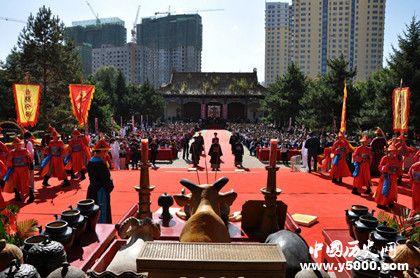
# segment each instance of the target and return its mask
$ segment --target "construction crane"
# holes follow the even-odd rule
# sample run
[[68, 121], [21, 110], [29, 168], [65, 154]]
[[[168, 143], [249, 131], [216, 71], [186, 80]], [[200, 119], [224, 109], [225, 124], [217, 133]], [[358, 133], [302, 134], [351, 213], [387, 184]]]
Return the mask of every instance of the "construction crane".
[[15, 19], [4, 17], [0, 17], [0, 20], [15, 22], [26, 24], [26, 22], [22, 20]]
[[[181, 12], [184, 14], [194, 13], [205, 12], [209, 12], [224, 11], [224, 9], [205, 9], [201, 10], [195, 10], [185, 11]], [[164, 14], [171, 15], [170, 8], [170, 6], [169, 5], [169, 10], [166, 12], [155, 12], [155, 16], [160, 14]], [[175, 12], [174, 12], [175, 14], [177, 13]]]
[[207, 12], [213, 12], [220, 11], [224, 11], [224, 9], [206, 9], [202, 10], [198, 10], [184, 11], [184, 13], [192, 13]]
[[135, 19], [133, 24], [133, 28], [131, 29], [131, 33], [132, 37], [131, 40], [133, 43], [136, 43], [136, 31], [138, 18], [140, 9], [140, 5], [138, 5], [138, 9], [137, 10]]
[[170, 7], [169, 5], [168, 10], [167, 12], [155, 12], [155, 16], [161, 14], [167, 14], [169, 16], [171, 14]]
[[86, 0], [86, 4], [87, 4], [91, 12], [92, 12], [96, 19], [96, 24], [100, 24], [99, 14], [98, 16], [97, 12], [96, 14], [94, 10], [88, 1], [89, 0]]

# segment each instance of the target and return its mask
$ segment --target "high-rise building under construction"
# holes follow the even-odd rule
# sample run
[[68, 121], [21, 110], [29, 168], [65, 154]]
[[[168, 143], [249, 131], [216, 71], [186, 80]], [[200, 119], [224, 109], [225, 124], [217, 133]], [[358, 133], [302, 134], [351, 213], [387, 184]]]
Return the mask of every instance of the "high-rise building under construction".
[[101, 48], [106, 45], [107, 46], [120, 47], [125, 45], [127, 41], [127, 31], [122, 20], [118, 18], [115, 17], [111, 18], [104, 18], [91, 20], [77, 21], [72, 22], [72, 26], [65, 29], [65, 33], [67, 37], [73, 39], [81, 55], [83, 71], [85, 75], [92, 73], [92, 49]]
[[147, 80], [156, 87], [169, 83], [172, 72], [201, 72], [202, 34], [202, 23], [201, 16], [196, 14], [169, 15], [162, 17], [143, 18], [141, 24], [137, 24], [137, 42], [139, 49], [139, 77], [141, 84]]

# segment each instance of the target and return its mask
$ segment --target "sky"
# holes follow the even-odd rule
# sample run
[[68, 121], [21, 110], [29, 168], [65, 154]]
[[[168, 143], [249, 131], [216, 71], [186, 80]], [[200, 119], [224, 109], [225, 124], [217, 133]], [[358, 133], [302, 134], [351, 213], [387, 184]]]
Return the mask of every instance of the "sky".
[[[91, 5], [100, 18], [109, 17], [118, 17], [125, 21], [125, 26], [127, 30], [127, 40], [131, 38], [130, 31], [134, 22], [138, 5], [141, 5], [139, 18], [154, 16], [155, 12], [167, 12], [170, 6], [171, 13], [183, 13], [187, 11], [193, 11], [211, 9], [223, 9], [223, 11], [199, 12], [202, 17], [203, 33], [202, 71], [219, 72], [249, 72], [256, 68], [260, 82], [264, 80], [264, 45], [265, 31], [264, 27], [265, 9], [265, 0], [129, 0], [88, 0]], [[0, 17], [15, 19], [26, 21], [30, 13], [35, 14], [42, 5], [50, 7], [53, 13], [58, 16], [69, 27], [73, 21], [95, 18], [84, 0], [0, 0]], [[397, 36], [405, 30], [405, 25], [409, 23], [413, 15], [417, 15], [420, 20], [420, 0], [386, 0], [384, 50], [384, 66], [386, 66], [386, 59], [392, 51], [392, 45], [397, 46]], [[0, 60], [4, 61], [11, 50], [16, 44], [19, 33], [25, 25], [23, 23], [0, 20]]]

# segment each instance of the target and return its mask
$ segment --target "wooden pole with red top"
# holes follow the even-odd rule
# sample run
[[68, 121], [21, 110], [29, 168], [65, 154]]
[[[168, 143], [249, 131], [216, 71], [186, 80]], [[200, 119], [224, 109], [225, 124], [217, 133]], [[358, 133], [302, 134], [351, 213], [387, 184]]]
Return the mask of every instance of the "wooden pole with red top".
[[271, 142], [270, 151], [269, 164], [266, 168], [268, 173], [267, 178], [267, 183], [265, 188], [261, 188], [261, 191], [264, 196], [265, 202], [263, 206], [264, 210], [263, 216], [259, 232], [262, 238], [265, 238], [272, 233], [277, 232], [280, 228], [279, 229], [277, 210], [277, 196], [281, 193], [281, 189], [276, 187], [276, 174], [279, 169], [277, 166], [277, 153], [278, 139], [271, 139], [270, 144]]
[[134, 187], [138, 193], [139, 198], [138, 207], [138, 218], [141, 219], [148, 218], [152, 218], [152, 213], [150, 209], [150, 205], [151, 203], [150, 198], [151, 192], [156, 187], [150, 184], [149, 173], [149, 169], [150, 165], [148, 161], [149, 146], [148, 145], [148, 139], [141, 139], [141, 154], [140, 177], [140, 184]]

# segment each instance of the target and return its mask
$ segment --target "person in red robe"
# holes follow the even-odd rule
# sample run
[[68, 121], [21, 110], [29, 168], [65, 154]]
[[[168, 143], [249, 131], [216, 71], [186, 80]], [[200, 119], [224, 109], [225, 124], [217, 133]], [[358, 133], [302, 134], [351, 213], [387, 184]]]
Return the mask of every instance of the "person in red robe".
[[387, 145], [387, 141], [382, 130], [378, 127], [375, 132], [376, 137], [372, 140], [370, 145], [372, 150], [372, 155], [371, 171], [371, 175], [376, 177], [381, 175], [379, 171], [378, 172], [378, 167], [381, 160], [384, 155], [384, 151]]
[[29, 151], [25, 147], [24, 149], [23, 141], [16, 136], [14, 140], [14, 149], [10, 151], [7, 161], [7, 168], [10, 169], [11, 173], [7, 179], [5, 185], [4, 192], [11, 193], [15, 192], [15, 201], [21, 202], [27, 195], [33, 199], [33, 190], [30, 191], [30, 169], [33, 169], [33, 160], [31, 155]]
[[[412, 153], [414, 153], [417, 151], [414, 148], [407, 146], [405, 139], [404, 134], [401, 134], [400, 136], [395, 139], [395, 145], [398, 151], [398, 155], [397, 156], [400, 161], [401, 161], [402, 169], [404, 170], [405, 159]], [[400, 185], [402, 181], [402, 175], [404, 173], [401, 173], [401, 174], [398, 178], [398, 185]]]
[[[417, 158], [417, 162], [414, 163], [410, 168], [408, 173], [409, 175], [410, 182], [412, 189], [412, 216], [413, 216], [420, 213], [420, 162]], [[420, 156], [420, 151], [416, 153], [416, 157], [419, 153]]]
[[41, 175], [44, 179], [43, 180], [43, 186], [47, 187], [49, 186], [48, 181], [50, 177], [55, 177], [59, 180], [64, 180], [63, 187], [66, 187], [70, 185], [65, 169], [64, 162], [64, 145], [63, 141], [59, 139], [59, 135], [57, 131], [53, 131], [52, 134], [53, 140], [50, 141], [48, 147], [49, 151], [49, 155], [45, 158], [42, 164], [43, 167]]
[[352, 157], [355, 165], [355, 170], [353, 173], [354, 180], [353, 181], [353, 187], [352, 194], [359, 195], [362, 193], [363, 187], [366, 187], [364, 194], [369, 194], [372, 192], [370, 183], [371, 179], [370, 170], [370, 166], [372, 159], [372, 152], [370, 147], [368, 147], [369, 139], [365, 134], [360, 141], [362, 144], [361, 146], [357, 147]]
[[331, 169], [330, 174], [333, 183], [340, 184], [342, 183], [342, 178], [345, 177], [351, 176], [351, 173], [348, 167], [346, 159], [347, 154], [351, 151], [350, 145], [341, 132], [340, 132], [337, 139], [332, 147], [332, 152], [334, 155], [333, 161]]
[[388, 154], [382, 158], [378, 169], [382, 174], [380, 178], [378, 186], [374, 197], [378, 208], [386, 209], [393, 206], [394, 202], [397, 202], [398, 192], [397, 184], [398, 178], [402, 172], [402, 168], [401, 161], [397, 158], [398, 151], [394, 144], [391, 144], [388, 148]]
[[68, 144], [68, 153], [70, 156], [70, 160], [68, 164], [71, 174], [72, 179], [75, 179], [74, 173], [80, 173], [80, 180], [86, 179], [86, 165], [90, 158], [90, 153], [87, 148], [88, 144], [87, 137], [83, 136], [77, 129], [72, 132], [72, 138]]
[[7, 168], [4, 162], [0, 160], [0, 212], [5, 206], [5, 204], [4, 199], [2, 195], [2, 191], [5, 184], [5, 181], [3, 179], [7, 172]]
[[[7, 162], [7, 157], [9, 150], [7, 146], [2, 142], [0, 140], [0, 161], [2, 161], [5, 165]], [[1, 133], [2, 129], [0, 126], [0, 138], [3, 138], [3, 134]]]

